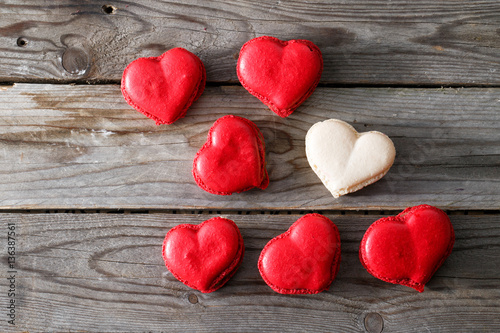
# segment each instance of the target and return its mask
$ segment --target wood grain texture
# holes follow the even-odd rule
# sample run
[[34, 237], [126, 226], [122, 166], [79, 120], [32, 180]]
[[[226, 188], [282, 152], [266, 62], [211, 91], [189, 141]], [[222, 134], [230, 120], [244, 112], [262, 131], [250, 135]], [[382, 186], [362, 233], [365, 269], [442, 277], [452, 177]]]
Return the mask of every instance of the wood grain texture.
[[[396, 209], [426, 203], [446, 209], [500, 209], [500, 115], [498, 111], [500, 89], [340, 89], [320, 88], [292, 115], [285, 119], [278, 117], [241, 87], [209, 87], [184, 118], [169, 126], [155, 126], [153, 121], [129, 107], [123, 99], [118, 86], [55, 85], [17, 84], [0, 92], [0, 209], [95, 209], [100, 208], [195, 209]], [[305, 156], [304, 142], [305, 134], [312, 124], [328, 118], [337, 118], [351, 123], [359, 131], [375, 130], [383, 132], [393, 139], [397, 153], [395, 164], [383, 179], [353, 194], [334, 199], [310, 168]], [[227, 114], [235, 114], [253, 120], [263, 133], [266, 144], [266, 160], [271, 182], [266, 190], [254, 190], [229, 196], [217, 196], [201, 190], [195, 183], [191, 172], [193, 158], [205, 141], [209, 129], [216, 119]]]
[[312, 2], [267, 0], [209, 1], [171, 1], [145, 0], [138, 3], [127, 1], [98, 2], [61, 0], [41, 6], [39, 1], [12, 1], [0, 4], [0, 59], [0, 81], [11, 82], [46, 80], [71, 82], [119, 80], [126, 65], [137, 57], [156, 56], [173, 47], [184, 47], [198, 55], [206, 65], [208, 82], [238, 82], [235, 67], [240, 47], [249, 39], [264, 35], [270, 35], [283, 39], [309, 39], [319, 46], [325, 57], [325, 68], [321, 82], [332, 84], [392, 84], [463, 85], [498, 85], [500, 81], [500, 34], [500, 3], [496, 1], [417, 1], [342, 1], [320, 0]]
[[[0, 214], [2, 225], [15, 222], [17, 235], [17, 325], [15, 331], [86, 331], [99, 332], [122, 331], [294, 331], [360, 332], [374, 327], [382, 321], [384, 332], [420, 332], [424, 329], [434, 332], [500, 331], [500, 260], [498, 254], [500, 231], [497, 215], [450, 215], [456, 234], [456, 242], [452, 253], [421, 293], [407, 287], [386, 283], [371, 276], [362, 266], [358, 257], [359, 243], [368, 226], [382, 216], [374, 215], [327, 215], [338, 226], [342, 243], [342, 259], [339, 272], [329, 291], [314, 295], [293, 296], [276, 294], [264, 283], [257, 269], [257, 261], [261, 250], [270, 239], [284, 232], [300, 216], [296, 215], [228, 215], [239, 226], [245, 243], [245, 256], [241, 267], [226, 286], [211, 294], [203, 294], [183, 285], [168, 272], [161, 257], [162, 240], [169, 229], [181, 223], [200, 223], [213, 215], [120, 214]], [[5, 251], [0, 262], [0, 284], [4, 290], [7, 283]], [[10, 332], [6, 320], [0, 320], [0, 331]], [[7, 294], [1, 292], [0, 303], [6, 305]], [[1, 242], [6, 246], [5, 236]]]

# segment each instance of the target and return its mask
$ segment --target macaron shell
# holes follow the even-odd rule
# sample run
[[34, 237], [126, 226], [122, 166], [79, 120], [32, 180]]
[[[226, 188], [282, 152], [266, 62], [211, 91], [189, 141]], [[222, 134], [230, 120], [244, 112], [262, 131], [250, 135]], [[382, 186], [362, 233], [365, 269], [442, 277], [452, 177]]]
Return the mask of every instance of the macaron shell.
[[396, 216], [379, 219], [371, 225], [365, 234], [360, 246], [360, 260], [370, 274], [384, 281], [408, 286], [422, 292], [425, 285], [450, 254], [454, 244], [455, 237], [453, 228], [448, 217], [443, 211], [428, 205], [422, 205], [411, 207]]
[[356, 191], [378, 180], [384, 176], [393, 164], [396, 153], [394, 145], [388, 136], [380, 132], [374, 131], [359, 133], [349, 124], [337, 119], [330, 119], [314, 124], [308, 131], [306, 137], [306, 156], [311, 167], [334, 197], [337, 198], [342, 195]]
[[193, 175], [197, 184], [206, 191], [214, 194], [225, 195], [242, 192], [255, 187], [265, 189], [269, 183], [269, 179], [265, 165], [265, 146], [262, 134], [254, 123], [245, 118], [229, 115], [218, 119], [209, 131], [207, 141], [197, 154], [193, 162]]
[[248, 41], [241, 48], [237, 66], [237, 75], [243, 87], [269, 107], [277, 114], [282, 117], [287, 117], [312, 94], [319, 82], [323, 68], [323, 60], [319, 48], [311, 42], [306, 40], [298, 40], [282, 41], [276, 38], [268, 36], [263, 36]]
[[206, 75], [204, 65], [196, 55], [182, 48], [174, 48], [157, 57], [143, 58], [137, 59], [128, 65], [123, 74], [121, 86], [122, 93], [127, 103], [143, 114], [152, 119], [158, 124], [170, 124], [183, 117], [193, 102], [199, 98], [205, 88]]
[[259, 258], [258, 267], [262, 277], [265, 281], [274, 291], [284, 294], [316, 294], [329, 288], [338, 271], [340, 260], [340, 238], [337, 227], [331, 220], [319, 214], [307, 214], [299, 219], [290, 227], [288, 231], [272, 239], [263, 249]]
[[199, 290], [204, 293], [212, 292], [223, 286], [234, 274], [241, 263], [244, 252], [243, 240], [236, 224], [231, 220], [219, 217], [215, 217], [198, 225], [185, 224], [172, 228], [167, 234], [164, 240], [162, 253], [166, 265], [170, 272], [180, 281], [191, 288]]

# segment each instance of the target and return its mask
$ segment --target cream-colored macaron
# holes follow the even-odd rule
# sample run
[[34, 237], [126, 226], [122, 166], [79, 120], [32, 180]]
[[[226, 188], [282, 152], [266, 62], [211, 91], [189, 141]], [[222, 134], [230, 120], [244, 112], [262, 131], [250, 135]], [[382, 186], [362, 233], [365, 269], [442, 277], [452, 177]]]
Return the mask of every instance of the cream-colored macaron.
[[306, 155], [311, 167], [335, 198], [348, 193], [354, 192], [382, 178], [388, 171], [394, 162], [396, 151], [393, 143], [388, 136], [380, 132], [374, 131], [359, 133], [350, 125], [342, 120], [330, 119], [315, 124], [308, 130], [305, 141]]

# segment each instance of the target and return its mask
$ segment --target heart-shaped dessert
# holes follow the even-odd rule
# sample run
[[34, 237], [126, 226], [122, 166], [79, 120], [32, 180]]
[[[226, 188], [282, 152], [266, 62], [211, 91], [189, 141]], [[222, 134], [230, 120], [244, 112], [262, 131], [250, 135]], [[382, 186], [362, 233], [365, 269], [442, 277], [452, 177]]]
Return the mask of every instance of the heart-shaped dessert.
[[427, 205], [422, 205], [408, 208], [398, 215], [379, 219], [370, 226], [363, 237], [360, 247], [360, 261], [371, 275], [386, 282], [408, 286], [423, 293], [424, 286], [452, 251], [455, 239], [453, 227], [447, 215], [440, 209]]
[[243, 240], [239, 230], [235, 223], [227, 218], [215, 217], [198, 225], [186, 224], [179, 225], [173, 228], [167, 233], [163, 243], [162, 253], [166, 266], [173, 275], [180, 281], [191, 288], [196, 289], [204, 293], [210, 293], [222, 287], [234, 274], [239, 267], [243, 258], [244, 250]]
[[207, 141], [197, 153], [193, 163], [193, 175], [197, 184], [207, 192], [222, 195], [229, 195], [235, 192], [239, 193], [255, 187], [263, 189], [267, 188], [269, 180], [265, 164], [265, 146], [263, 136], [255, 124], [247, 119], [232, 115], [228, 115], [218, 119], [209, 131]]
[[205, 88], [206, 74], [202, 61], [194, 54], [182, 48], [174, 48], [157, 57], [139, 58], [130, 63], [125, 69], [122, 77], [121, 86], [122, 93], [127, 103], [143, 114], [155, 121], [157, 125], [164, 124], [170, 124], [183, 117], [193, 102], [199, 98]]
[[395, 147], [389, 137], [382, 133], [374, 131], [359, 133], [350, 125], [342, 121], [334, 119], [330, 119], [314, 124], [307, 133], [305, 141], [307, 159], [311, 167], [334, 197], [337, 198], [342, 195], [356, 191], [382, 178], [388, 171], [394, 162], [395, 154]]
[[274, 291], [284, 294], [315, 294], [328, 289], [335, 278], [339, 267], [341, 250], [340, 245], [340, 238], [337, 227], [331, 220], [319, 214], [307, 214], [299, 219], [284, 233], [270, 240], [262, 251], [258, 263], [259, 270], [264, 280]]
[[319, 82], [323, 68], [322, 54], [317, 46], [308, 40], [298, 40], [282, 41], [274, 37], [264, 36], [252, 39], [242, 46], [237, 64], [237, 75], [243, 87], [269, 107], [273, 111], [281, 117], [287, 117], [312, 94]]

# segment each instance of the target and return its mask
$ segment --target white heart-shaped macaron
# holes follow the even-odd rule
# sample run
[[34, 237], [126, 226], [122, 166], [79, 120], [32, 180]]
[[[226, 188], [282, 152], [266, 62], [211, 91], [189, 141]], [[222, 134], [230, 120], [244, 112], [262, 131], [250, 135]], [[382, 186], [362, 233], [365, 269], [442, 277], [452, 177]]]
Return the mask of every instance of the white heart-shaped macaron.
[[395, 147], [390, 138], [381, 132], [374, 131], [359, 133], [349, 124], [340, 120], [330, 119], [314, 124], [308, 131], [305, 139], [306, 153], [309, 164], [335, 198], [358, 190], [378, 180], [384, 176], [393, 164], [395, 156]]

